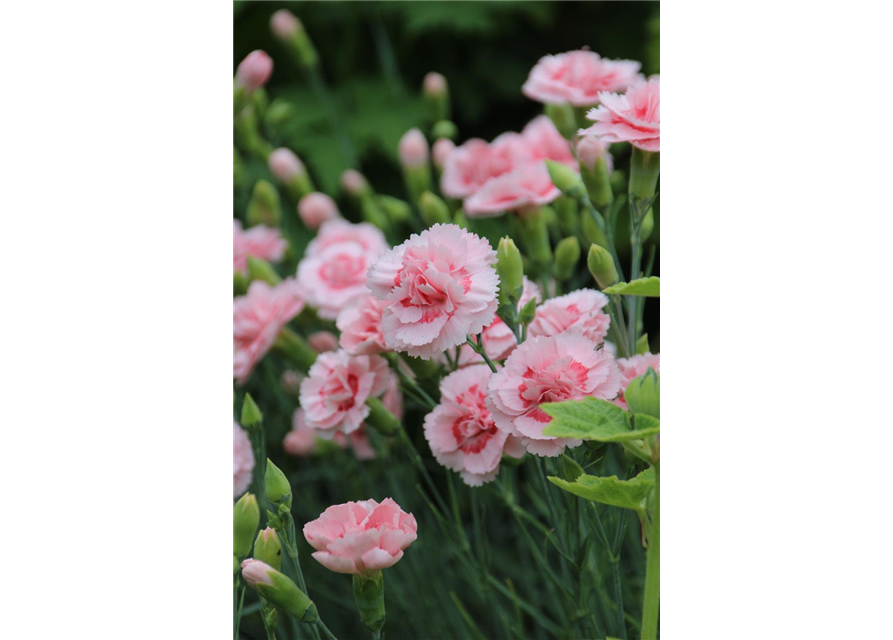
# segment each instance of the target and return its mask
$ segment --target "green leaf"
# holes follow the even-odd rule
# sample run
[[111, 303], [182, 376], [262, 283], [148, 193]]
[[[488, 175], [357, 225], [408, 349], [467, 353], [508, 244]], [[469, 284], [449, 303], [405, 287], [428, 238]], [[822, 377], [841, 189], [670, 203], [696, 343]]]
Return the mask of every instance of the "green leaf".
[[616, 476], [602, 477], [586, 475], [582, 475], [574, 482], [569, 482], [557, 477], [548, 477], [549, 481], [561, 488], [575, 495], [591, 501], [633, 510], [640, 514], [645, 514], [645, 501], [654, 483], [654, 469], [648, 469], [629, 480], [620, 480]]
[[643, 438], [659, 432], [659, 425], [646, 428], [633, 429], [630, 414], [619, 407], [610, 402], [593, 398], [586, 398], [581, 400], [545, 404], [540, 407], [554, 419], [543, 431], [543, 435], [606, 442], [620, 442]]
[[660, 297], [660, 279], [656, 276], [647, 277], [634, 280], [628, 283], [621, 282], [606, 288], [602, 291], [607, 294], [613, 294], [630, 295], [650, 297]]
[[660, 429], [660, 419], [650, 415], [642, 413], [643, 414], [635, 414], [633, 418], [634, 428], [639, 431], [648, 431], [654, 433], [659, 433]]
[[650, 352], [650, 347], [647, 333], [640, 336], [636, 343], [636, 355], [642, 355]]

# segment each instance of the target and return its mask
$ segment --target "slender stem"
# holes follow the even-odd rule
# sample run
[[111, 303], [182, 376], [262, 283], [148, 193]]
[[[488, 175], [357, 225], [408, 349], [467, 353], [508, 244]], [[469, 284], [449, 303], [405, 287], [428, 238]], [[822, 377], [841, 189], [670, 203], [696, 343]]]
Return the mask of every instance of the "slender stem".
[[467, 335], [467, 342], [476, 353], [482, 356], [482, 357], [493, 373], [498, 372], [495, 365], [486, 353], [483, 343], [482, 334], [479, 333], [477, 337], [477, 342], [474, 341], [471, 335]]
[[646, 563], [646, 571], [641, 640], [657, 640], [659, 613], [660, 569], [660, 474], [659, 463], [653, 464], [655, 479], [653, 493], [651, 497], [651, 525], [649, 533], [648, 547]]
[[337, 640], [336, 636], [328, 629], [321, 619], [317, 619], [316, 626], [320, 628], [324, 633], [326, 637], [330, 640]]
[[614, 592], [615, 598], [615, 603], [617, 607], [617, 615], [620, 634], [620, 640], [626, 640], [627, 637], [623, 601], [620, 566], [620, 560], [619, 556], [611, 555], [610, 560], [612, 567]]

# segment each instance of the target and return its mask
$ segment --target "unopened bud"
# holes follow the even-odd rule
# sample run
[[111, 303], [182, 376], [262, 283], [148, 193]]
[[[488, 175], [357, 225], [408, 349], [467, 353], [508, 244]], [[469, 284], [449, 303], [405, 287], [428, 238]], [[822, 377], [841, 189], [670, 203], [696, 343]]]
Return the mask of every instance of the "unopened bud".
[[248, 430], [252, 430], [263, 422], [263, 415], [260, 409], [249, 393], [246, 392], [242, 407], [241, 418], [241, 425]]
[[296, 177], [306, 172], [305, 166], [296, 154], [289, 149], [283, 147], [274, 150], [270, 155], [268, 162], [268, 167], [275, 178], [284, 184], [288, 183]]
[[408, 221], [412, 215], [412, 209], [408, 203], [395, 197], [384, 195], [377, 195], [375, 199], [381, 210], [385, 212], [389, 219], [394, 222], [400, 223]]
[[434, 165], [439, 169], [442, 169], [447, 157], [455, 150], [456, 146], [454, 142], [447, 138], [438, 138], [434, 143], [432, 151]]
[[635, 414], [646, 414], [659, 419], [660, 415], [660, 376], [650, 366], [646, 373], [632, 380], [624, 392], [624, 398], [631, 412]]
[[519, 316], [519, 320], [524, 324], [530, 324], [535, 317], [535, 313], [537, 304], [537, 299], [534, 297], [525, 304], [520, 311]]
[[500, 240], [497, 250], [497, 263], [496, 268], [500, 281], [499, 299], [501, 304], [513, 305], [517, 303], [523, 290], [523, 264], [520, 252], [512, 239], [506, 236]]
[[552, 202], [552, 206], [556, 214], [558, 225], [565, 237], [577, 235], [579, 229], [578, 206], [577, 201], [567, 196], [563, 195]]
[[577, 146], [582, 179], [589, 194], [590, 201], [603, 215], [607, 215], [609, 209], [613, 201], [613, 193], [610, 174], [613, 164], [612, 157], [605, 147], [597, 137], [589, 135], [581, 138]]
[[427, 141], [421, 131], [417, 128], [413, 128], [403, 135], [399, 143], [398, 149], [401, 163], [404, 167], [416, 167], [427, 164], [429, 156], [429, 149]]
[[248, 556], [251, 550], [251, 545], [260, 520], [260, 512], [256, 498], [252, 493], [246, 493], [234, 504], [233, 523], [233, 555], [240, 559]]
[[430, 227], [437, 223], [448, 224], [451, 222], [449, 209], [443, 200], [429, 191], [425, 191], [421, 196], [419, 200], [419, 208], [422, 219], [426, 226]]
[[584, 209], [581, 213], [581, 230], [583, 237], [587, 242], [596, 244], [602, 247], [608, 247], [609, 243], [607, 238], [592, 213]]
[[448, 84], [444, 76], [435, 72], [431, 72], [426, 75], [423, 82], [423, 96], [427, 112], [428, 121], [433, 123], [448, 119], [450, 116], [450, 108]]
[[643, 217], [647, 210], [647, 206], [653, 202], [659, 174], [660, 152], [648, 152], [633, 146], [630, 167], [629, 192], [633, 211], [638, 210]]
[[290, 510], [292, 503], [292, 494], [290, 485], [284, 473], [268, 459], [267, 461], [264, 481], [265, 483], [265, 492], [268, 501], [275, 504], [285, 504]]
[[432, 127], [432, 137], [436, 138], [445, 138], [455, 140], [458, 136], [458, 128], [451, 120], [442, 120], [435, 123]]
[[254, 91], [265, 84], [269, 79], [272, 73], [273, 67], [273, 61], [267, 53], [261, 50], [256, 50], [252, 52], [238, 65], [235, 76], [235, 86], [243, 88], [249, 93]]
[[555, 248], [555, 266], [554, 273], [556, 278], [560, 281], [566, 281], [573, 275], [580, 257], [581, 251], [578, 239], [573, 236], [562, 239]]
[[350, 169], [343, 172], [340, 178], [340, 183], [345, 192], [354, 197], [359, 198], [365, 195], [371, 195], [371, 189], [365, 177], [360, 172]]
[[587, 260], [589, 270], [602, 290], [618, 282], [619, 278], [612, 255], [603, 247], [593, 243], [590, 248]]
[[276, 11], [271, 17], [270, 28], [274, 35], [288, 46], [300, 66], [305, 69], [313, 67], [318, 61], [318, 55], [302, 23], [296, 16], [286, 9]]
[[273, 286], [281, 282], [281, 278], [276, 272], [270, 263], [265, 260], [251, 256], [247, 257], [248, 274], [251, 281], [259, 280], [267, 283]]
[[552, 182], [561, 192], [573, 198], [577, 199], [585, 194], [585, 188], [581, 178], [573, 169], [562, 163], [547, 159], [545, 162]]
[[298, 205], [298, 213], [305, 226], [310, 229], [317, 229], [325, 222], [340, 217], [340, 213], [336, 204], [332, 198], [325, 194], [320, 192], [313, 192], [302, 197]]
[[278, 534], [273, 528], [268, 527], [260, 531], [255, 539], [253, 557], [279, 571], [281, 567], [282, 549]]
[[296, 112], [295, 106], [290, 102], [280, 99], [276, 99], [268, 107], [264, 116], [264, 120], [267, 125], [274, 128], [280, 127], [295, 116]]
[[267, 564], [257, 559], [247, 559], [242, 564], [242, 577], [248, 585], [276, 607], [302, 622], [313, 623], [318, 619], [318, 613], [315, 605], [304, 592], [299, 589], [291, 579]]
[[557, 129], [565, 139], [570, 140], [574, 137], [578, 129], [576, 118], [573, 107], [567, 102], [559, 103], [547, 103], [545, 107], [545, 113], [552, 121]]
[[247, 220], [250, 225], [263, 224], [270, 227], [278, 227], [281, 217], [281, 210], [279, 193], [271, 183], [265, 180], [259, 180], [254, 187], [247, 211]]
[[273, 13], [270, 22], [271, 29], [275, 36], [281, 40], [286, 41], [295, 36], [300, 29], [302, 29], [302, 25], [299, 19], [287, 9], [282, 9]]
[[308, 344], [318, 353], [323, 353], [329, 351], [333, 351], [338, 349], [338, 339], [334, 334], [328, 331], [318, 331], [311, 334], [307, 337]]
[[644, 218], [640, 234], [642, 242], [647, 241], [651, 236], [654, 230], [655, 225], [653, 208], [650, 208]]

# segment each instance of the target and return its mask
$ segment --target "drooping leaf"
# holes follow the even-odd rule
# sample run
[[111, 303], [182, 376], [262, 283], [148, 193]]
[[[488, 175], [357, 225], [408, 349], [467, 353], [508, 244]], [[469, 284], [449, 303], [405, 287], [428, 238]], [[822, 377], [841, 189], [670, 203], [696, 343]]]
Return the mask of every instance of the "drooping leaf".
[[660, 297], [660, 279], [655, 275], [650, 277], [637, 279], [627, 283], [621, 282], [604, 289], [604, 293], [609, 294], [631, 295], [649, 297]]
[[554, 419], [543, 431], [544, 435], [604, 442], [620, 442], [643, 438], [659, 432], [659, 425], [641, 429], [633, 428], [630, 414], [619, 407], [610, 402], [593, 398], [586, 398], [581, 400], [545, 404], [540, 407]]
[[645, 512], [646, 498], [654, 483], [654, 473], [653, 469], [648, 469], [629, 480], [620, 480], [616, 476], [602, 477], [586, 475], [582, 475], [574, 482], [569, 482], [563, 479], [551, 476], [548, 478], [552, 483], [573, 494], [588, 500], [632, 510], [640, 514]]

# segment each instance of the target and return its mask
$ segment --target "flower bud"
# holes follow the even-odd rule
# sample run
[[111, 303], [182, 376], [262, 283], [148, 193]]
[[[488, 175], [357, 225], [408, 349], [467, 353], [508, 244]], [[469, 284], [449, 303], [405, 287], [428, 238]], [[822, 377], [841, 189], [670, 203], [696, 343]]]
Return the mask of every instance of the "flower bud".
[[631, 412], [635, 414], [646, 414], [659, 419], [660, 415], [660, 376], [650, 366], [648, 371], [632, 380], [624, 392], [624, 398]]
[[555, 264], [554, 273], [556, 278], [560, 281], [566, 281], [573, 275], [580, 257], [581, 251], [578, 239], [574, 236], [562, 239], [555, 248]]
[[250, 225], [263, 224], [270, 227], [278, 227], [281, 217], [280, 196], [275, 187], [269, 182], [265, 180], [259, 180], [254, 187], [247, 211], [247, 220]]
[[284, 504], [291, 509], [292, 501], [292, 494], [290, 485], [284, 473], [267, 458], [265, 474], [265, 491], [267, 500], [274, 504]]
[[458, 128], [452, 121], [446, 120], [442, 120], [435, 123], [432, 128], [432, 137], [436, 138], [446, 138], [454, 141], [458, 136]]
[[597, 244], [593, 243], [590, 248], [587, 260], [588, 262], [588, 268], [601, 289], [604, 289], [618, 282], [619, 278], [613, 258], [607, 250]]
[[399, 143], [398, 149], [401, 163], [404, 167], [417, 167], [427, 163], [429, 156], [429, 149], [427, 141], [421, 131], [417, 128], [413, 128], [404, 134]]
[[585, 188], [581, 178], [573, 169], [562, 163], [547, 159], [545, 162], [551, 179], [554, 185], [563, 193], [573, 198], [578, 199], [585, 194]]
[[321, 353], [338, 349], [338, 338], [332, 333], [328, 331], [318, 331], [311, 334], [307, 337], [307, 342], [317, 353]]
[[642, 242], [647, 241], [651, 236], [654, 230], [655, 223], [654, 220], [654, 209], [650, 207], [644, 218], [640, 234]]
[[577, 147], [580, 164], [581, 175], [592, 203], [604, 216], [613, 202], [613, 193], [610, 174], [613, 163], [610, 153], [596, 136], [583, 136], [579, 141]]
[[251, 550], [251, 545], [260, 520], [260, 512], [255, 495], [246, 492], [234, 505], [233, 554], [240, 559], [248, 556]]
[[246, 392], [242, 407], [241, 418], [241, 425], [249, 431], [261, 424], [263, 420], [263, 414], [249, 393]]
[[553, 260], [548, 223], [548, 218], [551, 214], [548, 207], [535, 207], [519, 214], [515, 219], [519, 228], [519, 232], [527, 253], [538, 269], [543, 270], [547, 269]]
[[242, 562], [242, 576], [246, 583], [260, 595], [278, 608], [300, 621], [307, 623], [314, 623], [318, 618], [318, 613], [315, 605], [304, 592], [300, 590], [294, 582], [282, 573], [259, 560], [250, 558]]
[[419, 208], [422, 219], [425, 225], [429, 227], [437, 223], [449, 224], [451, 221], [449, 209], [443, 200], [429, 191], [425, 191], [421, 196], [419, 200]]
[[422, 91], [428, 117], [428, 121], [432, 123], [448, 119], [450, 116], [450, 109], [448, 83], [443, 75], [435, 72], [430, 72], [424, 78]]
[[253, 554], [254, 558], [268, 565], [276, 570], [280, 570], [281, 566], [282, 553], [282, 549], [278, 534], [273, 528], [268, 527], [260, 532], [259, 531], [254, 543], [254, 550]]
[[439, 169], [442, 169], [447, 157], [455, 150], [456, 146], [449, 138], [438, 138], [434, 143], [432, 151], [434, 165]]
[[332, 198], [325, 194], [320, 192], [313, 192], [302, 197], [298, 205], [298, 213], [305, 226], [309, 229], [317, 229], [325, 222], [340, 217], [340, 213], [336, 204]]
[[318, 63], [318, 55], [313, 44], [299, 19], [286, 9], [282, 9], [275, 12], [271, 17], [270, 24], [271, 30], [275, 36], [287, 45], [300, 67], [306, 70], [311, 68]]
[[350, 169], [343, 172], [340, 178], [340, 183], [343, 190], [350, 195], [356, 198], [359, 198], [365, 195], [371, 195], [372, 191], [365, 177], [360, 172]]
[[565, 237], [576, 236], [579, 229], [578, 206], [576, 200], [567, 196], [563, 195], [552, 202], [552, 207], [555, 211], [559, 227]]
[[[629, 189], [630, 201], [632, 206], [631, 213], [638, 211], [639, 215], [644, 216], [647, 211], [647, 206], [653, 202], [657, 183], [659, 176], [659, 164], [660, 156], [659, 152], [648, 152], [633, 146], [630, 167]], [[634, 221], [638, 223], [639, 219]]]
[[530, 324], [534, 320], [536, 311], [537, 301], [535, 297], [526, 303], [519, 313], [519, 319], [522, 324]]
[[279, 148], [270, 153], [268, 161], [268, 167], [276, 179], [287, 188], [292, 198], [298, 200], [314, 190], [314, 186], [302, 161], [288, 148]]
[[559, 103], [547, 103], [545, 107], [545, 113], [552, 121], [557, 129], [565, 139], [570, 140], [574, 137], [578, 129], [575, 113], [573, 107], [567, 102]]
[[501, 239], [498, 245], [496, 270], [500, 280], [499, 291], [500, 304], [515, 305], [523, 292], [523, 264], [520, 252], [512, 239], [506, 236]]
[[271, 29], [275, 36], [283, 41], [287, 41], [295, 36], [300, 29], [302, 29], [302, 25], [298, 18], [287, 9], [282, 9], [275, 12], [271, 17], [270, 23]]
[[581, 230], [583, 237], [587, 242], [596, 244], [602, 247], [608, 247], [609, 243], [605, 234], [600, 227], [592, 214], [584, 209], [581, 213]]
[[386, 616], [385, 612], [383, 574], [380, 570], [367, 575], [354, 574], [352, 583], [355, 602], [362, 621], [373, 633], [377, 633], [384, 625]]
[[265, 260], [251, 256], [247, 257], [248, 274], [251, 281], [260, 280], [268, 283], [273, 286], [281, 282], [281, 278], [272, 267], [270, 263]]
[[304, 377], [302, 373], [292, 369], [286, 369], [281, 376], [280, 381], [284, 390], [289, 394], [295, 397], [299, 397], [300, 384]]
[[406, 222], [412, 217], [412, 209], [408, 203], [395, 197], [384, 195], [377, 195], [375, 199], [378, 205], [391, 221], [399, 223]]
[[282, 126], [296, 115], [296, 109], [293, 103], [277, 98], [270, 105], [266, 110], [264, 117], [265, 124], [273, 128], [277, 128]]
[[268, 81], [273, 69], [273, 62], [267, 53], [261, 50], [256, 50], [252, 52], [238, 65], [235, 76], [235, 86], [243, 88], [250, 93], [262, 86]]

